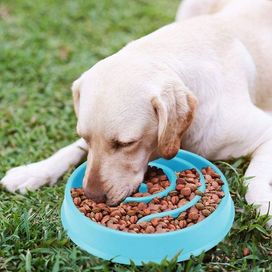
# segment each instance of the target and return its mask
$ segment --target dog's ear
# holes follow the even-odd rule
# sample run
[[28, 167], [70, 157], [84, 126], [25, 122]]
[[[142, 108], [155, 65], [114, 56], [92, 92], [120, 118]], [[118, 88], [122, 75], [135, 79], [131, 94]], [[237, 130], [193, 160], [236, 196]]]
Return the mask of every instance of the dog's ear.
[[81, 77], [78, 78], [78, 79], [74, 81], [71, 88], [72, 90], [73, 97], [74, 109], [77, 117], [78, 115], [79, 104], [80, 96], [80, 89], [81, 81]]
[[179, 84], [172, 84], [166, 87], [162, 92], [160, 96], [152, 98], [151, 102], [152, 104], [158, 119], [158, 149], [160, 156], [169, 159], [173, 158], [179, 150], [181, 145], [181, 139], [183, 134], [187, 129], [190, 125], [193, 119], [197, 103], [196, 97], [182, 84], [178, 83]]

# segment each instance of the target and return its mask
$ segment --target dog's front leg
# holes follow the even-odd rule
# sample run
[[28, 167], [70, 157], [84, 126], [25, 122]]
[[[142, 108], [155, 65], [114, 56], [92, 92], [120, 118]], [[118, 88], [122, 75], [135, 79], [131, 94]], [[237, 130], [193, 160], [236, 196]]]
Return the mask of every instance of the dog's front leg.
[[68, 170], [70, 166], [74, 166], [83, 160], [87, 153], [88, 149], [86, 142], [82, 139], [80, 139], [68, 146], [61, 149], [50, 157], [46, 159], [39, 162], [29, 164], [10, 169], [3, 178], [0, 182], [8, 191], [13, 192], [17, 191], [21, 193], [25, 193], [28, 191], [33, 191], [46, 184], [52, 185], [56, 183], [59, 178]]
[[[253, 203], [259, 205], [259, 210], [262, 215], [268, 213], [272, 216], [272, 154], [272, 137], [271, 140], [266, 141], [266, 142], [259, 146], [253, 154], [250, 164], [246, 172], [246, 177], [251, 177], [253, 178], [248, 180], [248, 191], [246, 195], [246, 199], [248, 203]], [[269, 222], [269, 225], [272, 225], [272, 218]]]

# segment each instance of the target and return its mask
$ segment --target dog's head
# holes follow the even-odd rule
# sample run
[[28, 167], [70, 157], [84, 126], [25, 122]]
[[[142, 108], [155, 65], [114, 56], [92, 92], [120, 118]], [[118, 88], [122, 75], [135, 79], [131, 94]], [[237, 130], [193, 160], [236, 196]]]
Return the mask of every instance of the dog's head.
[[153, 76], [153, 72], [149, 74], [144, 71], [145, 67], [141, 67], [141, 72], [134, 66], [134, 73], [127, 67], [120, 68], [120, 62], [114, 67], [103, 63], [97, 65], [82, 75], [79, 79], [74, 82], [72, 87], [75, 111], [78, 118], [77, 131], [79, 135], [85, 139], [89, 146], [87, 165], [83, 186], [86, 194], [97, 202], [105, 201], [110, 205], [116, 205], [129, 195], [136, 191], [142, 181], [147, 167], [148, 161], [160, 156], [169, 159], [173, 158], [177, 153], [181, 145], [182, 135], [192, 122], [196, 105], [196, 99], [178, 78], [169, 76], [163, 73]]

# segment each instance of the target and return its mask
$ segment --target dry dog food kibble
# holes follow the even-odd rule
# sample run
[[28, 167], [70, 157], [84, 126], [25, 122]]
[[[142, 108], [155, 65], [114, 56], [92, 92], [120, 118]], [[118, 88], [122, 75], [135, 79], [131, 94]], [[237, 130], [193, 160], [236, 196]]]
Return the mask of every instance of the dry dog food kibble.
[[147, 196], [158, 193], [166, 189], [170, 184], [170, 183], [167, 177], [161, 169], [154, 167], [149, 167], [149, 168], [145, 175], [145, 182], [147, 186], [148, 191], [145, 193], [140, 193], [138, 192], [132, 195], [132, 197], [142, 197]]
[[[71, 195], [75, 204], [81, 212], [92, 220], [102, 225], [121, 231], [136, 233], [160, 233], [178, 230], [194, 225], [201, 221], [212, 213], [217, 207], [224, 195], [222, 188], [223, 183], [218, 174], [209, 167], [201, 170], [206, 180], [206, 189], [205, 194], [197, 189], [201, 185], [199, 175], [195, 169], [188, 170], [177, 173], [176, 188], [163, 198], [155, 197], [150, 203], [138, 202], [121, 203], [118, 207], [112, 207], [108, 206], [104, 203], [96, 203], [84, 195], [83, 189], [79, 188], [75, 188], [71, 189]], [[154, 167], [150, 167], [145, 176], [145, 182], [148, 189], [148, 193], [135, 193], [133, 197], [141, 197], [157, 193], [168, 187], [170, 183], [167, 177], [162, 170]], [[182, 206], [194, 198], [197, 195], [201, 196], [200, 201], [194, 206], [183, 212], [176, 218], [169, 216], [155, 218], [147, 222], [136, 223], [143, 217], [152, 214], [172, 210]]]

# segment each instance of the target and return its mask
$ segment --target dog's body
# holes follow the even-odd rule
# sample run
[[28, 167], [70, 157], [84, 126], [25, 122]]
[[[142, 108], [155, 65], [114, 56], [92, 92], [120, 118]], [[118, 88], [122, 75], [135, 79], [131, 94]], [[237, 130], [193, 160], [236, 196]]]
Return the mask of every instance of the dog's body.
[[[272, 197], [272, 87], [272, 78], [269, 73], [272, 69], [272, 2], [265, 0], [205, 0], [205, 5], [197, 0], [184, 0], [177, 16], [178, 22], [164, 27], [153, 33], [131, 43], [114, 55], [100, 62], [86, 72], [74, 83], [73, 90], [76, 111], [78, 116], [78, 132], [86, 141], [82, 139], [60, 151], [44, 161], [13, 169], [3, 178], [2, 183], [9, 191], [18, 190], [22, 192], [35, 189], [47, 183], [53, 184], [70, 166], [80, 162], [89, 149], [88, 168], [85, 178], [85, 186], [95, 188], [96, 194], [107, 194], [113, 204], [119, 201], [136, 188], [141, 180], [148, 161], [160, 155], [169, 158], [173, 157], [180, 143], [184, 149], [197, 153], [211, 160], [236, 158], [242, 156], [251, 155], [251, 162], [245, 176], [257, 176], [250, 181], [247, 196], [247, 202], [261, 204], [260, 211], [266, 213]], [[118, 186], [111, 184], [107, 187], [108, 167], [119, 173], [114, 180], [120, 180]], [[118, 143], [126, 151], [117, 151], [109, 146], [109, 141]], [[103, 183], [93, 182], [103, 178], [104, 191], [98, 186]], [[119, 192], [118, 187], [129, 187], [125, 190]], [[132, 185], [127, 184], [128, 179], [132, 180]], [[172, 128], [178, 124], [179, 129]], [[176, 108], [174, 113], [170, 108]], [[132, 174], [138, 178], [132, 179]], [[170, 135], [176, 135], [179, 139]]]

